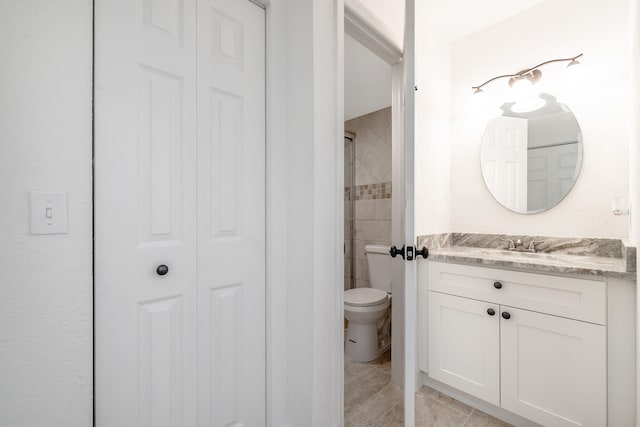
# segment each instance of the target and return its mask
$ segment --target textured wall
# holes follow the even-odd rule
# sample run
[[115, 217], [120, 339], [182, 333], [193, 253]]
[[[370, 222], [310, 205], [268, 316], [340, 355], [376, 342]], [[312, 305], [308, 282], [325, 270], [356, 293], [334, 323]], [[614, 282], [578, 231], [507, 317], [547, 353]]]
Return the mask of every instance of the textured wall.
[[[0, 87], [0, 198], [0, 299], [0, 426], [89, 426], [92, 422], [92, 282], [91, 273], [92, 246], [91, 211], [91, 93], [92, 3], [80, 0], [36, 0], [27, 2], [0, 2], [0, 55], [3, 59]], [[63, 191], [68, 194], [68, 235], [29, 235], [29, 193], [31, 189]]]
[[[391, 173], [392, 169], [391, 152], [391, 108], [389, 107], [345, 122], [345, 130], [356, 134], [355, 144], [355, 231], [356, 287], [364, 287], [369, 285], [368, 269], [364, 249], [366, 244], [379, 244], [390, 245], [391, 235]], [[345, 264], [345, 277], [350, 270], [350, 261], [347, 256]], [[349, 245], [349, 225], [348, 222], [345, 231], [346, 244]], [[350, 212], [345, 208], [345, 221]]]

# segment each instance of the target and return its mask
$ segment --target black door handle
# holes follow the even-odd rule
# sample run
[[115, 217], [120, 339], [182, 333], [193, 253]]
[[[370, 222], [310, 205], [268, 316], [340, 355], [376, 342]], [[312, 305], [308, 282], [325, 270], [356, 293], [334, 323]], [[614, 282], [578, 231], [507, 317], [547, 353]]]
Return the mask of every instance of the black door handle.
[[490, 316], [494, 316], [495, 314], [495, 310], [493, 308], [489, 308], [488, 310], [487, 308], [487, 314]]
[[411, 261], [418, 258], [416, 256], [421, 256], [426, 259], [429, 254], [428, 248], [424, 247], [419, 250], [414, 246], [412, 245], [407, 246], [403, 245], [399, 250], [396, 246], [391, 246], [389, 253], [394, 259], [399, 254], [404, 260]]
[[167, 274], [169, 270], [168, 266], [163, 264], [157, 267], [156, 272], [158, 275], [163, 276]]
[[510, 319], [511, 316], [509, 312], [502, 312], [502, 317], [506, 320]]
[[427, 259], [429, 254], [429, 252], [427, 248], [425, 247], [423, 247], [419, 250], [416, 249], [416, 258], [419, 254], [420, 255], [425, 259]]
[[405, 246], [403, 245], [401, 249], [399, 249], [395, 246], [391, 246], [389, 253], [391, 256], [391, 257], [395, 258], [398, 254], [399, 255], [404, 259], [405, 255]]
[[502, 284], [501, 282], [496, 282], [498, 281], [494, 282], [494, 288], [499, 289], [501, 289], [503, 285]]

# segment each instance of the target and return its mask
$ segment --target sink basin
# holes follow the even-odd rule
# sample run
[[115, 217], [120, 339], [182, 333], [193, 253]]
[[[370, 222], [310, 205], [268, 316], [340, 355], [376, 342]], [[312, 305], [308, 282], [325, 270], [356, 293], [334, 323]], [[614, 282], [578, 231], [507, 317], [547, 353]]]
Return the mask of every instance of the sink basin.
[[540, 253], [527, 252], [507, 251], [500, 251], [504, 256], [509, 257], [520, 258], [530, 260], [559, 261], [558, 262], [576, 261], [577, 260], [585, 259], [586, 257], [582, 255], [560, 254]]
[[538, 253], [530, 252], [521, 252], [495, 249], [481, 248], [465, 248], [466, 252], [474, 256], [485, 257], [495, 259], [503, 259], [517, 262], [520, 260], [524, 262], [564, 262], [574, 262], [585, 258], [586, 256], [565, 254], [555, 254], [539, 252]]

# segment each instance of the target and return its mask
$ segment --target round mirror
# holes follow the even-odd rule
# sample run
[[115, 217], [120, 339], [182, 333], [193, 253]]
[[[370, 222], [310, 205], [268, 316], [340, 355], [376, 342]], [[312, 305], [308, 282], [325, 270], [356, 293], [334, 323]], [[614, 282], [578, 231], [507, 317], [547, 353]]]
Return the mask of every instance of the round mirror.
[[574, 115], [568, 107], [549, 94], [542, 93], [535, 100], [525, 103], [504, 103], [501, 108], [504, 114], [488, 122], [483, 136], [481, 148], [481, 168], [484, 181], [494, 198], [505, 207], [517, 213], [529, 214], [545, 211], [559, 203], [569, 192], [577, 179], [581, 166], [583, 154], [582, 136], [579, 125]]

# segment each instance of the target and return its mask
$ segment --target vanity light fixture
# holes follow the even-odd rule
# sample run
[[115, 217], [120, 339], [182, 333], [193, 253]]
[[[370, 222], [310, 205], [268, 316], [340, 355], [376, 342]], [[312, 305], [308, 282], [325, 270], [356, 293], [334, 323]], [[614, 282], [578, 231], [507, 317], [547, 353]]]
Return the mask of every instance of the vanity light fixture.
[[577, 60], [584, 55], [581, 53], [573, 57], [553, 59], [541, 63], [513, 74], [500, 75], [492, 78], [477, 86], [472, 86], [475, 96], [484, 92], [482, 88], [486, 85], [496, 80], [508, 78], [508, 82], [514, 96], [514, 101], [521, 101], [530, 98], [534, 95], [535, 91], [533, 87], [540, 79], [542, 75], [540, 68], [550, 63], [563, 62], [568, 62], [567, 69], [581, 63]]

